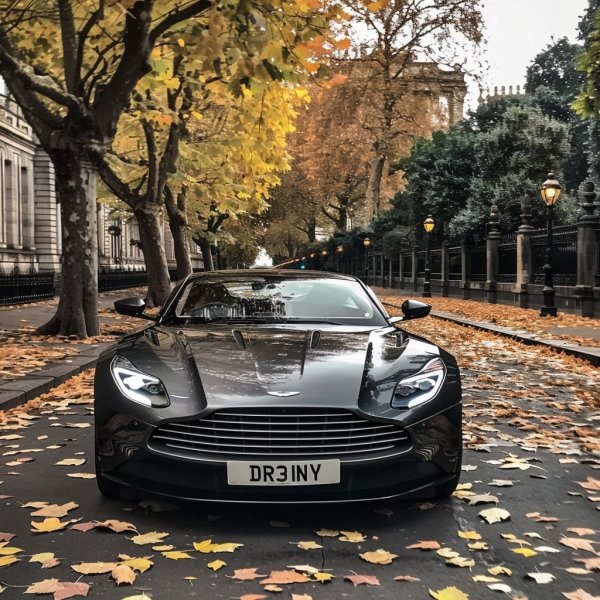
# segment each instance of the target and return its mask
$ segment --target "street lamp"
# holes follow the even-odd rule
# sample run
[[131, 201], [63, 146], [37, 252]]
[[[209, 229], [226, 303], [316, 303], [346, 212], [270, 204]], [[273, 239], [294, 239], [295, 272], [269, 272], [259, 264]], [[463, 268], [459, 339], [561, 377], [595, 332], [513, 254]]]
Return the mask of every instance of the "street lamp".
[[344, 251], [344, 248], [342, 244], [341, 244], [337, 246], [336, 251], [336, 252], [338, 256], [338, 272], [342, 272], [342, 255]]
[[552, 226], [554, 207], [561, 193], [561, 187], [554, 174], [549, 172], [548, 178], [542, 185], [540, 191], [541, 196], [547, 208], [547, 243], [545, 253], [545, 263], [543, 267], [544, 275], [544, 286], [542, 291], [544, 298], [544, 304], [540, 309], [540, 316], [557, 316], [557, 309], [555, 303], [555, 291], [553, 285], [553, 275], [551, 262], [553, 238], [552, 237]]
[[426, 233], [426, 253], [425, 257], [424, 282], [423, 294], [422, 297], [431, 298], [430, 266], [430, 235], [436, 225], [430, 214], [422, 224]]
[[371, 245], [371, 239], [367, 237], [363, 239], [363, 243], [365, 250], [365, 283], [368, 287], [369, 283], [369, 252]]

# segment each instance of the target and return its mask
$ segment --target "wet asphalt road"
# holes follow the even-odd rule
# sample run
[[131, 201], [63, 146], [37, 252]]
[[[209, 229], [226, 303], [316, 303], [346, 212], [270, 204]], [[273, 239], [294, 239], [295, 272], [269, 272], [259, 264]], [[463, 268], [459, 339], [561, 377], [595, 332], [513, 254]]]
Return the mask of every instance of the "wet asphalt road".
[[[268, 507], [181, 505], [174, 511], [160, 512], [141, 507], [138, 499], [106, 500], [97, 493], [94, 479], [68, 478], [67, 473], [93, 473], [93, 435], [91, 405], [64, 403], [73, 395], [68, 383], [62, 396], [49, 399], [49, 405], [31, 412], [31, 426], [12, 429], [0, 426], [0, 498], [0, 524], [0, 532], [16, 535], [5, 547], [20, 547], [19, 561], [0, 568], [1, 600], [21, 598], [28, 585], [49, 578], [90, 583], [88, 597], [119, 600], [132, 596], [160, 600], [180, 598], [237, 599], [250, 595], [290, 599], [295, 595], [303, 600], [431, 598], [430, 592], [456, 586], [472, 600], [505, 597], [556, 600], [580, 589], [596, 597], [600, 592], [600, 490], [593, 489], [600, 478], [599, 437], [600, 413], [591, 406], [600, 388], [599, 371], [571, 359], [565, 359], [430, 319], [413, 325], [415, 331], [427, 335], [456, 353], [462, 366], [465, 385], [465, 451], [462, 484], [472, 484], [460, 497], [441, 502], [423, 500], [328, 507]], [[62, 504], [72, 501], [80, 505], [61, 520], [79, 519], [83, 522], [115, 519], [133, 524], [139, 533], [166, 532], [163, 543], [194, 557], [172, 561], [150, 545], [135, 545], [130, 538], [135, 534], [96, 529], [84, 532], [69, 529], [48, 533], [31, 533], [32, 509], [21, 506], [32, 501]], [[279, 593], [265, 591], [260, 579], [239, 582], [231, 577], [235, 569], [256, 568], [260, 575], [287, 569], [290, 565], [310, 565], [335, 577], [331, 583], [308, 582], [282, 586]], [[122, 555], [152, 557], [153, 566], [130, 585], [117, 586], [108, 574], [80, 576], [69, 567], [80, 562], [115, 561]], [[435, 551], [406, 548], [420, 541], [434, 541], [474, 564], [466, 567], [452, 566]], [[202, 554], [193, 550], [193, 542], [208, 540], [244, 544], [233, 553]], [[513, 575], [498, 574], [499, 583], [510, 586], [510, 593], [488, 589], [490, 583], [472, 580], [497, 565], [510, 569]], [[322, 528], [363, 533], [365, 540], [359, 543], [345, 542], [336, 537], [321, 537], [314, 532]], [[370, 564], [358, 555], [380, 549], [397, 555], [389, 565]], [[29, 561], [31, 554], [52, 552], [61, 564], [47, 570]], [[478, 513], [494, 506], [510, 512], [509, 519], [490, 525]], [[354, 585], [344, 577], [353, 574], [376, 576], [380, 586]], [[469, 505], [469, 494], [493, 494], [498, 501]], [[536, 583], [527, 573], [549, 573], [555, 578], [548, 584]], [[86, 459], [81, 466], [56, 466], [64, 458]], [[299, 541], [314, 541], [324, 548], [304, 550], [296, 546]], [[568, 547], [564, 540], [588, 540], [587, 549]], [[218, 558], [227, 564], [215, 573], [207, 565]], [[421, 581], [394, 581], [395, 577], [409, 575]], [[490, 485], [498, 480], [513, 482], [507, 488]], [[513, 551], [525, 548], [537, 553], [529, 557]], [[480, 540], [459, 538], [459, 531], [468, 536], [480, 535]], [[468, 548], [479, 540], [487, 549]], [[572, 528], [595, 530], [591, 532], [568, 532]], [[152, 509], [166, 508], [160, 503]]]

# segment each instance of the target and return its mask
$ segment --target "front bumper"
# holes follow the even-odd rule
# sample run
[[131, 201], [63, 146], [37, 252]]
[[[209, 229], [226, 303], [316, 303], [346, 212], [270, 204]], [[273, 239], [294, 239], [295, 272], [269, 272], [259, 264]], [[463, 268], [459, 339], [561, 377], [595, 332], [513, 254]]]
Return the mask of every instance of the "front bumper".
[[[411, 443], [400, 451], [389, 451], [367, 454], [358, 458], [340, 457], [340, 483], [315, 486], [247, 486], [229, 485], [227, 481], [227, 457], [218, 456], [190, 458], [153, 449], [148, 442], [155, 427], [120, 413], [114, 413], [102, 423], [97, 421], [96, 432], [98, 469], [103, 477], [130, 488], [172, 498], [211, 502], [272, 503], [316, 503], [369, 501], [414, 496], [425, 497], [433, 495], [437, 486], [453, 478], [460, 467], [459, 460], [461, 441], [461, 405], [459, 403], [442, 412], [405, 427]], [[273, 456], [266, 456], [264, 460], [283, 460]], [[307, 460], [299, 455], [298, 460]]]

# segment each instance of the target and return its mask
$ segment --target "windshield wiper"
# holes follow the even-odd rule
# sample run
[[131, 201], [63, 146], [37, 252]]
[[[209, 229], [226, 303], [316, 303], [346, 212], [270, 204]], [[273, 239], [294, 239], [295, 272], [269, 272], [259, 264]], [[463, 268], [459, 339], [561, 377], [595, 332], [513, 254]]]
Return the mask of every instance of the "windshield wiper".
[[340, 326], [344, 324], [342, 323], [328, 319], [317, 319], [307, 318], [297, 317], [299, 318], [291, 317], [283, 318], [283, 322], [290, 323], [318, 323], [336, 325]]

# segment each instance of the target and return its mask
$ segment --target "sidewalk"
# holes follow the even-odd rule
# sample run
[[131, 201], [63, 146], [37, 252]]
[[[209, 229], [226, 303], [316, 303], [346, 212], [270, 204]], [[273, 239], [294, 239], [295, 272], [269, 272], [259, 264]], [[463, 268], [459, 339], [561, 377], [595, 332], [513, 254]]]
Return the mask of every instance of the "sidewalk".
[[0, 410], [12, 408], [38, 396], [84, 370], [95, 366], [101, 352], [113, 345], [120, 336], [143, 326], [143, 322], [137, 319], [127, 319], [112, 312], [114, 300], [123, 297], [141, 295], [146, 291], [139, 288], [102, 293], [99, 297], [99, 312], [102, 335], [91, 340], [73, 340], [35, 336], [33, 330], [50, 319], [56, 310], [57, 299], [31, 304], [0, 308], [0, 355], [3, 367], [0, 371]]
[[[450, 298], [429, 298], [423, 299], [421, 295], [411, 290], [398, 290], [386, 288], [372, 288], [386, 307], [393, 307], [399, 310], [403, 300], [410, 297], [433, 305], [431, 316], [440, 319], [510, 338], [528, 345], [539, 345], [583, 359], [596, 366], [600, 366], [600, 320], [580, 317], [563, 313], [557, 319], [539, 317], [539, 310], [503, 305], [491, 305], [480, 302]], [[441, 307], [450, 306], [454, 308], [452, 312], [445, 310], [437, 310], [436, 305]]]

